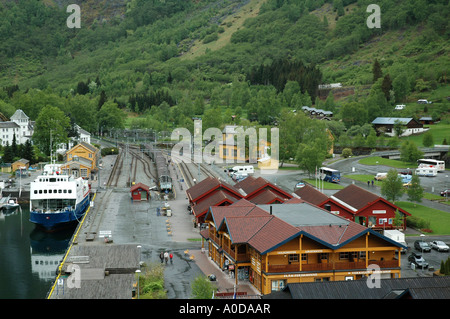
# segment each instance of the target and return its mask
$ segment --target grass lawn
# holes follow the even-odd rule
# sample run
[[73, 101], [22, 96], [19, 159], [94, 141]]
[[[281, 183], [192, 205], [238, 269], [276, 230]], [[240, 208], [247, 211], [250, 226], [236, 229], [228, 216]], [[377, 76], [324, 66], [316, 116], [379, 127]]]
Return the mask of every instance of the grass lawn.
[[408, 168], [412, 169], [417, 167], [417, 163], [405, 162], [404, 161], [388, 159], [376, 156], [372, 156], [374, 157], [367, 157], [360, 160], [359, 163], [365, 165], [382, 165], [391, 167], [396, 168], [404, 169]]
[[374, 186], [380, 186], [381, 188], [382, 181], [379, 181], [375, 180], [374, 179], [374, 175], [366, 174], [356, 174], [352, 175], [343, 175], [343, 177], [367, 183], [367, 181], [370, 181], [374, 180]]
[[[345, 187], [339, 184], [327, 182], [323, 182], [323, 188], [326, 189], [337, 190], [342, 189]], [[312, 179], [304, 179], [305, 182], [313, 186], [313, 187], [317, 187], [316, 184], [316, 180]]]
[[430, 221], [430, 226], [433, 231], [432, 235], [450, 235], [450, 213], [438, 210], [417, 204], [414, 208], [414, 204], [409, 202], [402, 202], [400, 201], [395, 204], [408, 212], [412, 215], [422, 218], [425, 220]]
[[[429, 125], [424, 125], [425, 127], [429, 127], [431, 132], [433, 136], [434, 144], [438, 144], [438, 145], [442, 144], [443, 140], [446, 139], [450, 144], [450, 124], [438, 123], [439, 124]], [[408, 141], [412, 141], [419, 147], [423, 147], [423, 142], [422, 144], [424, 134], [420, 134], [420, 135], [409, 136], [407, 137], [403, 137], [400, 139], [402, 142], [408, 140]]]

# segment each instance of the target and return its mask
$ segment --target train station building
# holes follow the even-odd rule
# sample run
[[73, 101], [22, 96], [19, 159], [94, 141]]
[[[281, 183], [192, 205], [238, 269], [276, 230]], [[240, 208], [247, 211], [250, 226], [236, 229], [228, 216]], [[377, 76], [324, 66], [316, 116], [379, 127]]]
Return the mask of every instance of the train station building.
[[238, 285], [238, 279], [248, 279], [262, 295], [281, 290], [289, 283], [350, 280], [357, 280], [372, 273], [368, 266], [377, 266], [382, 278], [400, 278], [400, 260], [399, 255], [402, 245], [369, 228], [336, 215], [324, 209], [300, 200], [293, 200], [279, 205], [258, 205], [242, 199], [228, 206], [211, 207], [205, 217], [205, 221], [210, 226], [201, 232], [202, 241], [212, 261], [225, 271], [234, 274]]

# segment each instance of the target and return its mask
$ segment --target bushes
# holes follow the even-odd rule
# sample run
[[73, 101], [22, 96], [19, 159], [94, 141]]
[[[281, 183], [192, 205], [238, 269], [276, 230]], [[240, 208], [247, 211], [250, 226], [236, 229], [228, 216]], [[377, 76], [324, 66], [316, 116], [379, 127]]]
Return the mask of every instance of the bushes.
[[440, 272], [441, 275], [450, 275], [450, 258], [449, 256], [445, 262], [444, 261], [444, 260], [441, 261]]
[[101, 155], [102, 157], [108, 155], [114, 155], [118, 154], [118, 148], [116, 147], [111, 147], [107, 148], [102, 148], [101, 151]]
[[421, 230], [427, 230], [427, 232], [432, 232], [430, 228], [430, 221], [426, 221], [425, 219], [415, 216], [409, 216], [407, 219], [407, 226], [413, 228]]
[[139, 277], [139, 295], [140, 299], [167, 299], [166, 291], [164, 289], [164, 267], [159, 264], [153, 264], [143, 267], [142, 273]]

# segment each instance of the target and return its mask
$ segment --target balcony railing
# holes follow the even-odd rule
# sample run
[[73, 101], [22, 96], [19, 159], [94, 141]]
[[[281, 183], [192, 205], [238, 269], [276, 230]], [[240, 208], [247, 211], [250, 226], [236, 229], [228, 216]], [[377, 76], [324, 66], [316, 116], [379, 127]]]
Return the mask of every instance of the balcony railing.
[[[306, 264], [302, 264], [301, 271], [325, 271], [334, 270], [357, 269], [366, 269], [366, 261], [359, 261], [357, 262], [338, 262], [322, 263]], [[301, 270], [299, 264], [279, 265], [271, 265], [269, 264], [267, 272], [271, 273], [282, 272], [297, 272]], [[369, 264], [377, 264], [381, 268], [394, 268], [399, 267], [398, 260], [392, 260], [388, 261], [369, 261]], [[265, 270], [265, 266], [263, 266], [263, 270]]]

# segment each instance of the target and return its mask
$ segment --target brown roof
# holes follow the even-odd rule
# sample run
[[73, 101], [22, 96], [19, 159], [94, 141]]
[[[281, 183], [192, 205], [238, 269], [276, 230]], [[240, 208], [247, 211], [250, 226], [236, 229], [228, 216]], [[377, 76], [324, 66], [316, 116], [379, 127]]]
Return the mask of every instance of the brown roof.
[[208, 177], [197, 183], [197, 184], [186, 190], [186, 193], [190, 202], [195, 202], [213, 191], [218, 188], [222, 188], [227, 190], [230, 192], [235, 194], [241, 198], [242, 196], [237, 189], [230, 185], [224, 182], [212, 177]]
[[377, 200], [381, 197], [364, 189], [353, 184], [350, 185], [343, 189], [335, 193], [331, 198], [335, 198], [358, 210], [364, 207], [368, 204]]
[[306, 184], [305, 186], [295, 191], [295, 194], [299, 196], [301, 199], [317, 206], [319, 205], [328, 199], [328, 196], [324, 194], [315, 188], [310, 185]]
[[233, 196], [229, 193], [219, 189], [217, 189], [212, 195], [198, 202], [197, 204], [192, 206], [192, 210], [196, 218], [197, 217], [201, 216], [206, 213], [211, 206], [216, 206], [221, 205], [225, 203], [231, 204], [240, 199], [236, 196]]
[[224, 219], [224, 224], [228, 230], [232, 243], [247, 243], [253, 247], [253, 248], [262, 253], [286, 242], [296, 236], [300, 232], [297, 228], [270, 214], [266, 214], [265, 216], [248, 216], [242, 217], [226, 216]]
[[263, 189], [263, 190], [259, 192], [250, 199], [251, 202], [255, 204], [268, 204], [273, 203], [276, 201], [283, 203], [286, 199], [279, 196], [273, 191], [269, 189]]
[[235, 189], [242, 189], [246, 194], [246, 198], [253, 202], [255, 197], [260, 196], [259, 192], [264, 189], [270, 190], [267, 196], [271, 197], [265, 200], [260, 197], [257, 204], [268, 203], [268, 199], [270, 201], [274, 199], [273, 195], [274, 196], [278, 197], [282, 203], [287, 199], [291, 199], [292, 195], [261, 177], [256, 178], [252, 176], [248, 176], [248, 177], [241, 181], [235, 184]]
[[324, 242], [334, 246], [339, 245], [359, 234], [363, 233], [364, 231], [368, 231], [366, 227], [356, 223], [351, 222], [346, 225], [331, 225], [309, 226], [301, 226], [297, 228], [311, 235]]
[[139, 183], [135, 184], [135, 185], [131, 187], [130, 191], [132, 192], [137, 189], [140, 188], [148, 192], [149, 192], [149, 187], [142, 183]]
[[225, 216], [235, 217], [238, 216], [264, 216], [269, 215], [269, 213], [244, 199], [242, 199], [229, 206], [215, 206], [210, 208], [208, 216], [204, 219], [213, 221], [217, 229], [221, 225]]

